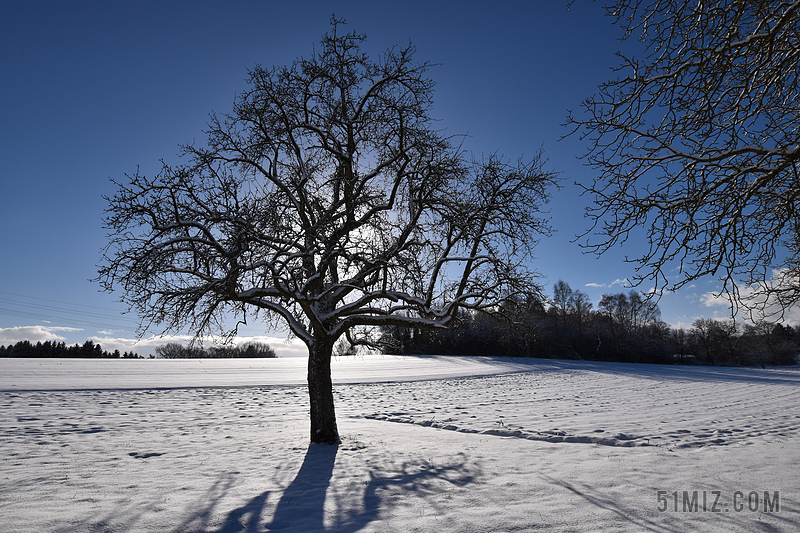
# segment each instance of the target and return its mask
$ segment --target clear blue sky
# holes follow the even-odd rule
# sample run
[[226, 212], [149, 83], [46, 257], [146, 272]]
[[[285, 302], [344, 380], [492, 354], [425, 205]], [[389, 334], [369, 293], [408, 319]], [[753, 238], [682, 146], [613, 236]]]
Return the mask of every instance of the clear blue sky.
[[[574, 137], [559, 142], [568, 108], [573, 110], [612, 74], [620, 32], [604, 14], [600, 3], [578, 0], [568, 9], [566, 0], [525, 2], [411, 1], [392, 3], [369, 1], [187, 1], [85, 2], [30, 1], [5, 3], [0, 24], [0, 180], [3, 200], [0, 209], [0, 345], [26, 337], [37, 340], [56, 336], [72, 344], [91, 338], [115, 348], [119, 339], [134, 339], [135, 317], [119, 315], [124, 308], [90, 281], [106, 238], [102, 229], [103, 195], [114, 193], [109, 180], [140, 168], [146, 175], [157, 172], [160, 158], [175, 164], [179, 143], [204, 142], [202, 131], [210, 111], [229, 112], [236, 93], [244, 89], [248, 67], [282, 65], [310, 52], [328, 29], [332, 13], [347, 20], [350, 28], [368, 35], [367, 50], [377, 54], [392, 45], [416, 44], [418, 60], [440, 63], [430, 74], [437, 83], [433, 114], [448, 132], [470, 134], [466, 147], [477, 154], [497, 151], [512, 159], [543, 149], [551, 168], [561, 173], [564, 189], [555, 193], [550, 212], [557, 234], [539, 244], [535, 266], [551, 285], [560, 278], [588, 294], [596, 305], [602, 293], [623, 291], [621, 281], [634, 272], [623, 255], [635, 255], [642, 242], [629, 242], [625, 248], [598, 259], [584, 254], [571, 240], [586, 228], [582, 210], [586, 202], [572, 182], [588, 182], [593, 174], [576, 157], [586, 148]], [[662, 318], [674, 325], [689, 325], [696, 316], [726, 316], [726, 308], [703, 306], [703, 295], [718, 288], [712, 280], [661, 299]], [[251, 326], [244, 334], [264, 334]]]

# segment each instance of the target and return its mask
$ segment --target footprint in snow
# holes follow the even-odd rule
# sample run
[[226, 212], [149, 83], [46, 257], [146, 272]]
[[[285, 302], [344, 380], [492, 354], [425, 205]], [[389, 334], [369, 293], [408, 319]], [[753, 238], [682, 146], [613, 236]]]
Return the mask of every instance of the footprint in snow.
[[151, 453], [131, 452], [128, 455], [134, 458], [140, 459], [144, 459], [152, 457], [155, 457], [163, 455], [163, 453], [149, 452]]

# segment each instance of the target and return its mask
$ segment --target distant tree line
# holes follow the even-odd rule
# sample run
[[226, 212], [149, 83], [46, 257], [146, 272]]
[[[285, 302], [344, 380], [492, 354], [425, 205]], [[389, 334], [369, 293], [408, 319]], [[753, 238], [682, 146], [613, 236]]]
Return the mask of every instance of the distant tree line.
[[255, 342], [251, 342], [238, 346], [214, 346], [209, 348], [205, 348], [200, 346], [185, 346], [175, 343], [170, 343], [156, 347], [155, 349], [157, 356], [167, 359], [215, 359], [238, 358], [276, 358], [277, 354], [268, 344]]
[[[96, 359], [144, 359], [133, 351], [120, 353], [118, 349], [111, 352], [102, 349], [101, 345], [88, 340], [83, 344], [67, 345], [63, 342], [55, 342], [49, 341], [33, 343], [27, 340], [8, 346], [0, 346], [0, 357], [13, 358], [73, 358]], [[277, 358], [275, 351], [268, 344], [252, 342], [238, 346], [228, 346], [205, 348], [197, 346], [186, 347], [176, 343], [170, 343], [156, 347], [155, 351], [158, 356], [169, 359], [200, 358], [208, 359], [237, 358]]]
[[132, 359], [143, 358], [133, 352], [127, 352], [120, 353], [119, 349], [112, 352], [103, 350], [101, 346], [88, 339], [84, 344], [67, 345], [63, 342], [41, 341], [34, 344], [27, 339], [8, 346], [0, 346], [0, 357], [17, 358], [81, 358], [104, 359], [116, 359], [121, 358]]
[[547, 302], [518, 302], [509, 306], [505, 314], [514, 320], [506, 321], [480, 314], [462, 312], [456, 326], [447, 330], [430, 330], [383, 327], [381, 338], [385, 352], [394, 354], [493, 355], [672, 364], [745, 365], [795, 365], [800, 349], [800, 330], [780, 324], [764, 322], [753, 325], [743, 325], [731, 320], [697, 319], [689, 329], [673, 328], [661, 320], [661, 314], [657, 304], [634, 291], [603, 295], [596, 309], [585, 293], [570, 288], [569, 284], [561, 280], [554, 285], [553, 298]]

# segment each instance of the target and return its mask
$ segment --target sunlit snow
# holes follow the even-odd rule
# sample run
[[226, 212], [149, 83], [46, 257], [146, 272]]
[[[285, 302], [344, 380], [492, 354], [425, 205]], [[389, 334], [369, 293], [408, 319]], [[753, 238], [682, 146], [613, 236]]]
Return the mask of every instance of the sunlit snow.
[[343, 442], [340, 446], [309, 445], [304, 359], [238, 360], [95, 360], [0, 359], [0, 531], [217, 532], [287, 531], [291, 532], [622, 531], [798, 531], [800, 523], [800, 370], [792, 368], [717, 368], [486, 358], [368, 356], [336, 359], [333, 365], [338, 423]]

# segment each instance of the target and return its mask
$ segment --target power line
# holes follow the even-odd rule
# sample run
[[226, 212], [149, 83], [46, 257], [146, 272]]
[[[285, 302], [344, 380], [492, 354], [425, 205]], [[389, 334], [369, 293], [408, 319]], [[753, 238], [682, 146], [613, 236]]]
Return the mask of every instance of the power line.
[[[122, 318], [118, 320], [108, 315], [119, 313], [119, 311], [90, 305], [70, 303], [42, 298], [32, 297], [0, 291], [0, 314], [16, 317], [88, 327], [97, 327], [130, 329], [136, 328], [138, 324], [134, 321]], [[49, 303], [40, 303], [21, 301], [15, 298], [21, 298]], [[93, 308], [104, 312], [92, 311]], [[5, 296], [11, 296], [16, 297], [11, 299]]]
[[3, 291], [0, 291], [0, 295], [10, 296], [18, 298], [23, 298], [31, 300], [35, 300], [60, 304], [66, 306], [79, 307], [102, 310], [108, 312], [119, 312], [119, 310], [110, 308], [77, 303], [73, 302], [66, 302], [59, 300], [50, 299], [25, 295]]
[[22, 311], [0, 308], [0, 314], [20, 318], [25, 318], [48, 322], [56, 322], [61, 324], [65, 324], [73, 326], [96, 327], [120, 329], [132, 329], [137, 325], [102, 322], [90, 321], [86, 320], [72, 319], [65, 317], [32, 313]]

